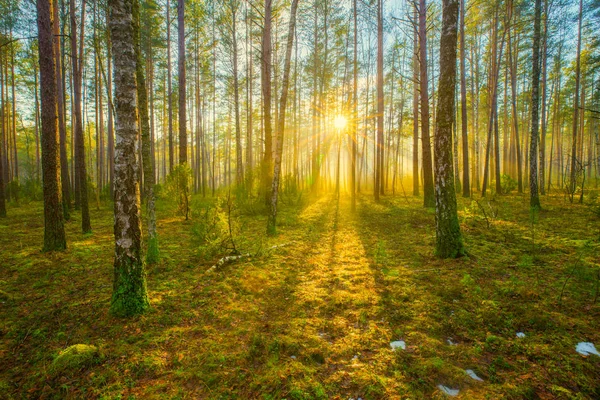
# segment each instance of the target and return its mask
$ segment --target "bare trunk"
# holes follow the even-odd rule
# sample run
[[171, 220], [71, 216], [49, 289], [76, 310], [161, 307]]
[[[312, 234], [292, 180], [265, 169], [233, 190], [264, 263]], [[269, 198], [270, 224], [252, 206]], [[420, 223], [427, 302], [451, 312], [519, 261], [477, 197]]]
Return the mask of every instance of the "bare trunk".
[[142, 257], [138, 170], [137, 149], [138, 144], [137, 137], [138, 133], [136, 91], [136, 58], [134, 50], [134, 34], [132, 13], [134, 0], [109, 0], [113, 61], [114, 62], [116, 130], [114, 227], [115, 245], [114, 274], [113, 292], [110, 311], [113, 315], [125, 317], [143, 313], [149, 306], [144, 263]]
[[58, 108], [56, 84], [55, 54], [53, 42], [53, 33], [52, 8], [56, 6], [53, 0], [37, 0], [37, 16], [40, 72], [41, 94], [42, 150], [43, 185], [44, 203], [44, 240], [43, 251], [64, 250], [66, 245], [61, 197], [60, 175], [59, 168], [60, 162], [58, 132]]
[[288, 97], [289, 79], [291, 64], [291, 56], [293, 45], [294, 34], [296, 22], [296, 13], [298, 5], [298, 0], [293, 0], [291, 7], [289, 26], [285, 59], [282, 86], [282, 92], [280, 102], [275, 156], [274, 161], [274, 169], [271, 193], [270, 212], [267, 228], [267, 234], [276, 234], [277, 203], [278, 199], [278, 191], [281, 174], [282, 155], [285, 126], [287, 98]]
[[434, 144], [435, 156], [435, 193], [436, 215], [436, 255], [443, 258], [454, 258], [464, 254], [457, 212], [456, 196], [454, 184], [452, 161], [452, 134], [455, 117], [456, 58], [457, 42], [458, 0], [443, 0], [443, 12], [442, 33], [440, 41], [440, 71], [438, 91], [439, 96]]

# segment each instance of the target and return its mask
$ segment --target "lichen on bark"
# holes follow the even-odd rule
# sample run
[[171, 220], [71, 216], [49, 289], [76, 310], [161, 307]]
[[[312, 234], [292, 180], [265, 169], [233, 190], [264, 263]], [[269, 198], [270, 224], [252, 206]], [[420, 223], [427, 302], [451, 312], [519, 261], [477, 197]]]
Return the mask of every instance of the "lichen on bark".
[[144, 262], [141, 253], [141, 227], [140, 208], [138, 148], [137, 92], [137, 83], [135, 74], [136, 62], [134, 47], [133, 10], [133, 0], [109, 0], [110, 24], [114, 70], [114, 86], [115, 124], [116, 138], [114, 172], [114, 226], [115, 248], [113, 293], [110, 312], [116, 316], [132, 316], [144, 312], [149, 306]]

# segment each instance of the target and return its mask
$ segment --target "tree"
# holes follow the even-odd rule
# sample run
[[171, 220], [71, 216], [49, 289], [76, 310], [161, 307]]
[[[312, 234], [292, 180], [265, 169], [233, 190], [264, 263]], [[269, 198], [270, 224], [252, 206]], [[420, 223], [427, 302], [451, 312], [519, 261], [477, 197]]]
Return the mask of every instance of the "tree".
[[[186, 64], [185, 33], [185, 8], [184, 10], [185, 0], [178, 0], [177, 6], [178, 16], [178, 75], [179, 105], [179, 163], [183, 164], [187, 163], [187, 151], [186, 100]], [[187, 218], [187, 211], [186, 213], [186, 220]]]
[[64, 216], [65, 220], [69, 220], [70, 216], [71, 198], [70, 183], [67, 154], [67, 140], [65, 114], [64, 106], [65, 102], [65, 98], [63, 83], [63, 68], [61, 54], [61, 47], [60, 24], [58, 8], [57, 3], [53, 8], [53, 14], [54, 22], [53, 26], [56, 73], [57, 97], [58, 105], [58, 120], [59, 132], [60, 154], [60, 164], [62, 195], [62, 201]]
[[383, 136], [384, 124], [384, 87], [383, 54], [383, 0], [378, 0], [377, 7], [377, 80], [377, 123], [376, 146], [375, 169], [375, 176], [374, 195], [375, 201], [379, 201], [380, 196], [383, 192], [383, 162], [384, 140]]
[[133, 0], [109, 0], [110, 19], [115, 89], [114, 94], [116, 139], [115, 154], [115, 179], [114, 226], [115, 248], [113, 292], [110, 311], [115, 316], [130, 316], [142, 313], [149, 307], [146, 283], [146, 275], [141, 252], [141, 232], [138, 173], [139, 167], [136, 155], [136, 144], [138, 128], [137, 115], [136, 59], [134, 49]]
[[83, 233], [87, 233], [91, 232], [91, 225], [89, 211], [87, 183], [87, 171], [85, 157], [85, 148], [83, 131], [82, 110], [82, 98], [83, 60], [83, 46], [84, 42], [83, 38], [86, 0], [82, 0], [81, 7], [81, 36], [79, 40], [79, 50], [77, 40], [77, 24], [75, 10], [75, 0], [71, 0], [70, 5], [71, 43], [71, 49], [73, 84], [73, 113], [75, 118], [73, 131], [75, 146], [75, 162], [76, 204], [80, 205], [82, 216], [82, 229]]
[[262, 161], [262, 188], [264, 191], [266, 205], [270, 205], [270, 189], [272, 177], [271, 175], [272, 165], [272, 142], [271, 109], [271, 59], [272, 55], [271, 38], [271, 22], [272, 0], [264, 0], [264, 22], [262, 40], [261, 71], [261, 82], [263, 97], [264, 143], [265, 143], [263, 160]]
[[155, 176], [154, 165], [152, 161], [151, 146], [150, 128], [148, 112], [148, 101], [144, 71], [144, 62], [141, 49], [140, 24], [140, 11], [139, 0], [134, 0], [133, 7], [133, 20], [136, 69], [138, 112], [139, 120], [141, 131], [142, 157], [144, 198], [146, 202], [146, 208], [148, 236], [147, 263], [153, 263], [158, 261], [158, 239], [156, 231], [155, 198], [154, 190], [155, 182]]
[[271, 193], [270, 212], [267, 227], [267, 233], [272, 235], [276, 233], [277, 204], [278, 198], [278, 192], [280, 180], [283, 148], [283, 143], [285, 127], [286, 111], [289, 83], [289, 79], [291, 64], [291, 58], [296, 21], [296, 13], [298, 5], [298, 0], [292, 0], [286, 51], [282, 87], [282, 92], [280, 102], [279, 115], [277, 131], [277, 135], [273, 177]]
[[435, 162], [435, 192], [436, 214], [436, 254], [442, 258], [451, 258], [463, 255], [464, 253], [457, 213], [456, 195], [454, 185], [452, 155], [452, 136], [455, 119], [454, 107], [455, 103], [456, 66], [458, 7], [458, 0], [443, 0], [443, 11], [442, 32], [440, 42], [440, 69], [436, 125], [436, 131], [434, 140]]
[[4, 173], [3, 168], [4, 170], [3, 153], [3, 139], [4, 138], [0, 137], [0, 218], [7, 217], [6, 206], [5, 192], [4, 177]]
[[433, 183], [431, 148], [429, 125], [429, 98], [427, 58], [427, 7], [426, 0], [420, 0], [419, 11], [419, 51], [420, 73], [420, 89], [421, 111], [421, 125], [422, 159], [424, 186], [424, 207], [435, 207], [435, 197]]
[[533, 38], [532, 77], [531, 112], [532, 123], [531, 121], [530, 168], [530, 204], [531, 208], [537, 209], [541, 208], [538, 191], [538, 148], [537, 146], [539, 138], [539, 109], [540, 95], [539, 91], [540, 87], [540, 42], [541, 8], [541, 0], [535, 0], [534, 34]]
[[581, 72], [581, 46], [582, 26], [583, 0], [580, 0], [579, 11], [579, 20], [577, 46], [576, 58], [575, 81], [573, 115], [572, 144], [570, 171], [570, 180], [568, 189], [570, 194], [569, 198], [571, 202], [573, 202], [573, 198], [577, 185], [577, 146], [579, 111], [580, 104], [579, 104]]
[[351, 197], [351, 210], [353, 213], [356, 209], [356, 172], [357, 152], [358, 130], [358, 58], [358, 19], [357, 0], [353, 0], [353, 80], [353, 95], [352, 99], [353, 105], [353, 130], [351, 148], [351, 181], [350, 185]]
[[461, 105], [461, 125], [462, 139], [463, 161], [463, 197], [469, 198], [471, 194], [469, 168], [469, 151], [467, 117], [467, 108], [465, 60], [466, 59], [465, 48], [465, 4], [466, 0], [460, 0], [460, 83]]
[[413, 80], [414, 84], [413, 97], [413, 172], [413, 196], [419, 196], [419, 150], [418, 146], [419, 138], [419, 41], [419, 32], [417, 28], [418, 24], [418, 17], [416, 9], [413, 17], [414, 21], [413, 48]]
[[52, 20], [52, 9], [55, 5], [54, 0], [37, 0], [37, 9], [38, 41], [40, 72], [41, 98], [42, 146], [42, 160], [44, 207], [44, 240], [43, 251], [66, 250], [66, 241], [64, 227], [59, 169], [60, 161], [58, 137], [58, 110], [56, 81], [55, 56], [53, 40], [53, 23], [59, 23]]

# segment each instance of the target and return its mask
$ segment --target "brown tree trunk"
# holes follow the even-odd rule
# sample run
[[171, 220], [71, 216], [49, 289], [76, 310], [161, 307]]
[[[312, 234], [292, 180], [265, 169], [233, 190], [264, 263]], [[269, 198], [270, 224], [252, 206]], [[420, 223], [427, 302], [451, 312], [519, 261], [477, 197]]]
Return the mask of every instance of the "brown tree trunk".
[[178, 14], [178, 69], [179, 113], [179, 163], [183, 164], [187, 163], [187, 136], [186, 93], [186, 65], [185, 30], [185, 0], [178, 0], [177, 8]]
[[431, 145], [429, 127], [430, 122], [429, 107], [429, 97], [427, 55], [427, 7], [426, 0], [420, 0], [419, 11], [419, 39], [420, 83], [421, 115], [421, 126], [422, 158], [424, 186], [424, 207], [435, 207], [435, 199], [433, 181]]
[[282, 157], [284, 136], [286, 115], [286, 111], [289, 83], [289, 78], [291, 66], [291, 57], [293, 45], [294, 34], [296, 23], [296, 13], [298, 5], [298, 0], [293, 0], [291, 7], [285, 59], [282, 86], [282, 91], [279, 108], [279, 115], [277, 131], [276, 148], [274, 160], [274, 169], [271, 193], [270, 211], [267, 228], [267, 233], [272, 235], [276, 233], [277, 204], [278, 198], [278, 190], [280, 182], [281, 174]]
[[148, 98], [144, 73], [144, 62], [141, 51], [140, 22], [140, 9], [139, 0], [133, 0], [133, 10], [132, 8], [134, 50], [136, 63], [135, 73], [137, 85], [137, 98], [138, 114], [141, 131], [142, 155], [144, 197], [146, 204], [146, 212], [148, 235], [148, 246], [146, 259], [148, 263], [154, 263], [158, 261], [158, 240], [156, 230], [155, 199], [154, 191], [155, 181], [155, 175], [151, 155], [151, 148], [150, 127], [148, 111]]
[[[414, 84], [413, 99], [413, 180], [413, 196], [419, 196], [419, 178], [420, 174], [419, 165], [419, 150], [418, 146], [419, 138], [419, 60], [418, 30], [415, 28], [413, 38], [413, 80]], [[415, 27], [418, 19], [417, 10], [413, 14]]]
[[77, 25], [75, 11], [75, 1], [70, 2], [71, 39], [71, 43], [73, 78], [73, 102], [75, 122], [73, 127], [75, 146], [75, 170], [76, 174], [75, 178], [78, 185], [79, 197], [82, 216], [82, 232], [87, 233], [91, 232], [91, 227], [89, 211], [87, 184], [87, 170], [86, 165], [82, 115], [82, 85], [83, 63], [83, 35], [85, 14], [86, 0], [83, 0], [81, 4], [81, 34], [78, 51], [77, 34]]
[[466, 69], [465, 62], [466, 58], [465, 43], [465, 4], [466, 0], [460, 0], [460, 82], [461, 104], [461, 120], [463, 167], [463, 197], [470, 197], [471, 193], [469, 169], [469, 154], [468, 131], [467, 108], [466, 81]]
[[272, 167], [272, 136], [271, 113], [271, 61], [272, 57], [271, 34], [271, 22], [272, 0], [264, 0], [264, 21], [262, 43], [261, 70], [261, 80], [263, 99], [264, 138], [265, 145], [262, 166], [262, 188], [264, 191], [266, 205], [270, 205], [270, 192], [272, 181], [272, 177], [271, 173]]
[[452, 145], [452, 136], [455, 119], [456, 56], [457, 42], [458, 0], [443, 0], [443, 10], [442, 33], [440, 41], [440, 71], [438, 91], [439, 96], [434, 143], [435, 157], [435, 193], [436, 215], [436, 256], [444, 258], [454, 258], [464, 254], [457, 212], [456, 195], [454, 187]]
[[66, 248], [66, 241], [64, 227], [59, 169], [60, 162], [58, 134], [58, 109], [56, 81], [55, 52], [53, 41], [53, 32], [52, 9], [55, 5], [53, 0], [37, 0], [37, 16], [41, 93], [42, 153], [44, 207], [44, 240], [43, 251], [62, 250]]
[[58, 9], [58, 4], [54, 3], [53, 14], [54, 22], [53, 26], [55, 59], [56, 63], [56, 75], [58, 110], [58, 120], [60, 151], [60, 168], [61, 176], [62, 198], [63, 211], [65, 220], [70, 220], [71, 197], [70, 190], [70, 182], [67, 152], [67, 138], [66, 129], [65, 110], [63, 106], [65, 101], [63, 82], [63, 70], [61, 54], [61, 47], [60, 24]]
[[378, 0], [377, 7], [377, 80], [377, 123], [376, 144], [375, 167], [375, 176], [374, 195], [375, 201], [379, 201], [380, 195], [383, 191], [383, 171], [384, 131], [384, 103], [383, 50], [383, 0]]
[[540, 98], [539, 94], [540, 84], [540, 42], [541, 8], [541, 0], [535, 0], [534, 34], [533, 39], [532, 75], [531, 114], [530, 160], [530, 205], [532, 209], [537, 209], [541, 208], [538, 191], [538, 150], [539, 128], [539, 106]]
[[579, 16], [578, 35], [576, 59], [575, 82], [573, 114], [572, 146], [570, 169], [570, 181], [569, 183], [570, 201], [573, 202], [573, 196], [577, 187], [577, 140], [578, 134], [579, 112], [580, 81], [581, 73], [581, 42], [582, 26], [583, 0], [580, 0], [579, 11]]

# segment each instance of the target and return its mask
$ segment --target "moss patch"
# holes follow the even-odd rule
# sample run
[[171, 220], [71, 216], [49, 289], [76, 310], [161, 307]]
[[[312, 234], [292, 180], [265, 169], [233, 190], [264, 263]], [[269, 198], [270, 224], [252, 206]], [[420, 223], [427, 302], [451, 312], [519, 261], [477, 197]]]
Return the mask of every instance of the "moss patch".
[[81, 369], [91, 365], [99, 356], [98, 348], [91, 345], [77, 344], [71, 346], [60, 352], [56, 358], [53, 361], [51, 365], [50, 372], [53, 375], [57, 375], [65, 373], [74, 373]]

